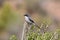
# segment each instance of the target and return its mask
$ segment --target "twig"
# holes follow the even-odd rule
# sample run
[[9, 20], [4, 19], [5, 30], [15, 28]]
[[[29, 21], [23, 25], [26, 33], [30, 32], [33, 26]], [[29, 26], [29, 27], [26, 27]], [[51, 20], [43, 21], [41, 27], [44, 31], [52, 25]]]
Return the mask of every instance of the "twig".
[[52, 36], [50, 40], [52, 40], [54, 36]]

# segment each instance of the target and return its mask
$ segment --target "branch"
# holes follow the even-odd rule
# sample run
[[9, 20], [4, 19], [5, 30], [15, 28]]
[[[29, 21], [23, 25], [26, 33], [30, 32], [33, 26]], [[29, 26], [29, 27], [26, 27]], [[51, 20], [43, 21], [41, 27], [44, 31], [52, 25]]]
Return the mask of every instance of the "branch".
[[24, 36], [26, 27], [27, 23], [25, 21], [23, 28], [22, 36], [21, 40], [24, 40]]

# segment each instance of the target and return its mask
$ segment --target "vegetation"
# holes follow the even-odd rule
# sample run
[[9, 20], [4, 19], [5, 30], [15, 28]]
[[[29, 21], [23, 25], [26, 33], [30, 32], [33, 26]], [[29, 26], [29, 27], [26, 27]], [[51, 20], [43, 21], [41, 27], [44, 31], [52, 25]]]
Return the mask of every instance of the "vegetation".
[[0, 14], [0, 31], [5, 30], [7, 27], [8, 23], [15, 20], [16, 18], [16, 16], [12, 10], [10, 6], [11, 5], [5, 4], [1, 10], [2, 10]]
[[[1, 10], [0, 13], [1, 11], [0, 16], [0, 33], [6, 30], [7, 29], [7, 25], [10, 25], [8, 24], [16, 19], [16, 16], [12, 10], [10, 5], [6, 4], [5, 4]], [[12, 35], [10, 38], [10, 40], [17, 40], [15, 35]]]
[[[26, 33], [26, 40], [60, 40], [60, 29], [58, 29], [55, 32], [47, 32], [47, 30], [46, 29], [49, 27], [49, 25], [51, 25], [52, 22], [51, 21], [49, 18], [42, 18], [42, 20], [41, 20], [41, 24], [43, 24], [43, 26], [42, 27], [40, 26], [41, 28], [43, 28], [43, 31], [44, 33], [41, 32], [41, 29], [37, 28], [33, 26], [31, 27], [31, 29]], [[48, 21], [50, 21], [48, 22]], [[47, 26], [48, 25], [48, 27]], [[45, 31], [46, 30], [46, 31]]]
[[17, 40], [17, 39], [16, 35], [12, 35], [9, 40]]
[[39, 31], [32, 31], [36, 29], [32, 29], [27, 33], [26, 38], [28, 40], [60, 40], [60, 30], [55, 31], [54, 33], [50, 32], [46, 32], [43, 34]]
[[[43, 28], [43, 33], [41, 32], [41, 29], [37, 28], [36, 27], [32, 25], [31, 29], [30, 30], [28, 30], [28, 32], [26, 33], [26, 37], [25, 38], [26, 38], [26, 40], [60, 40], [60, 29], [57, 29], [55, 32], [47, 32], [47, 31], [45, 31], [49, 27], [49, 25], [51, 25], [52, 21], [49, 18], [45, 17], [44, 19], [42, 16], [40, 21], [41, 24], [40, 25], [42, 25], [42, 26], [40, 26], [40, 28]], [[14, 11], [12, 11], [11, 6], [7, 4], [7, 5], [4, 5], [1, 11], [0, 11], [0, 33], [1, 31], [6, 30], [8, 24], [9, 25], [8, 27], [10, 26], [9, 23], [14, 21], [15, 22], [16, 19], [17, 19], [17, 16]], [[37, 4], [36, 4], [36, 1], [30, 2], [30, 0], [27, 0], [28, 2], [27, 4], [28, 4], [28, 8], [32, 9], [32, 10], [36, 10], [37, 11], [36, 9], [36, 6]], [[17, 36], [16, 35], [13, 35], [9, 38], [9, 40], [17, 40]], [[19, 5], [17, 7], [19, 9], [20, 6]], [[20, 24], [21, 25], [21, 24]], [[42, 25], [43, 24], [43, 25]]]

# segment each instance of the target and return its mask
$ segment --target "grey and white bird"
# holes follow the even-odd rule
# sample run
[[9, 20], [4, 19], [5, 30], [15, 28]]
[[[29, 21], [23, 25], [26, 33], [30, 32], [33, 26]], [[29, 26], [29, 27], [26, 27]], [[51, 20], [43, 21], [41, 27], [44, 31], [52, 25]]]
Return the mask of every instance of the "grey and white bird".
[[24, 15], [25, 17], [25, 21], [29, 24], [33, 25], [39, 28], [41, 28], [37, 25], [36, 24], [31, 18], [30, 15], [26, 14]]

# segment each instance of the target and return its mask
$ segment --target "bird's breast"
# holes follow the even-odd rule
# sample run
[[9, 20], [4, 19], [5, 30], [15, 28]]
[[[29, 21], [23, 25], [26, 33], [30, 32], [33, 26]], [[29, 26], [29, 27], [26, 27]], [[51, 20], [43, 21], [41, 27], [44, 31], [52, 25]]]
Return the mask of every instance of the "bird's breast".
[[31, 23], [28, 17], [25, 16], [25, 21], [29, 23]]

